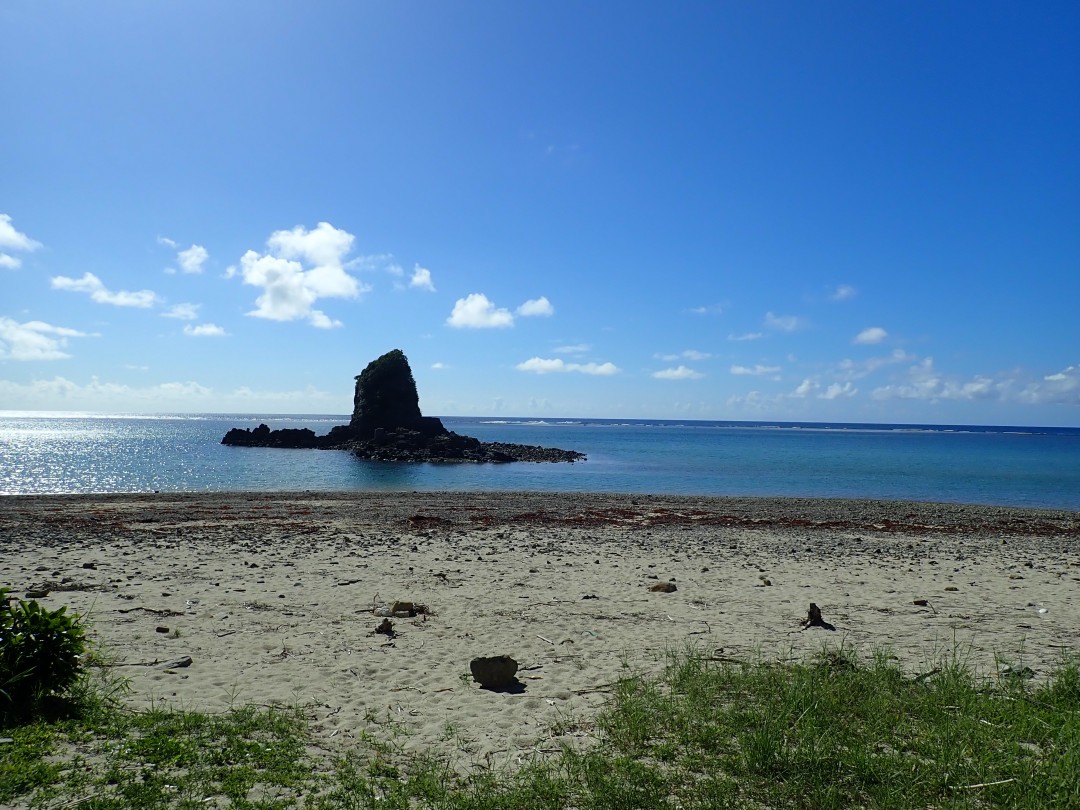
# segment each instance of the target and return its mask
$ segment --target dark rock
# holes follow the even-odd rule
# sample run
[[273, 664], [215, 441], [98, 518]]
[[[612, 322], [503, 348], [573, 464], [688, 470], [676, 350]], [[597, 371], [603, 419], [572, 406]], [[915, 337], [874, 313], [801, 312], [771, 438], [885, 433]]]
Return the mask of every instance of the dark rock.
[[491, 657], [478, 657], [470, 660], [470, 670], [474, 680], [480, 684], [481, 688], [493, 690], [499, 690], [511, 688], [517, 683], [516, 674], [519, 665], [511, 656], [502, 655]]
[[349, 426], [359, 438], [374, 439], [377, 429], [390, 429], [407, 428], [429, 436], [441, 435], [447, 432], [441, 421], [433, 417], [424, 418], [420, 412], [418, 392], [407, 358], [401, 350], [395, 349], [372, 361], [356, 379], [354, 395], [354, 409]]
[[657, 582], [648, 588], [649, 592], [671, 593], [676, 591], [678, 586], [673, 582]]
[[222, 440], [222, 444], [243, 447], [258, 447], [347, 450], [360, 459], [376, 461], [506, 463], [518, 461], [545, 462], [572, 462], [585, 459], [584, 454], [560, 449], [495, 442], [481, 442], [477, 439], [450, 432], [437, 417], [425, 417], [420, 413], [417, 389], [406, 356], [396, 349], [371, 362], [355, 379], [354, 408], [349, 425], [334, 426], [326, 436], [318, 436], [310, 429], [288, 429], [272, 430], [264, 423], [253, 429], [232, 428]]
[[25, 597], [27, 599], [38, 599], [47, 597], [51, 591], [47, 590], [37, 589], [39, 590], [27, 590]]

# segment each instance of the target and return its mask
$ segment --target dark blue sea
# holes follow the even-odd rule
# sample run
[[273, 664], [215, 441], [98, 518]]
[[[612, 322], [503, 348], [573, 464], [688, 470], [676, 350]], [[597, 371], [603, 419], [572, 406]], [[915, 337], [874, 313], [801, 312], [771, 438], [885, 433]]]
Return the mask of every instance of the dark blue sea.
[[553, 491], [865, 498], [955, 502], [1080, 510], [1080, 428], [631, 420], [443, 418], [448, 429], [482, 439], [558, 447], [586, 452], [589, 460], [573, 464], [415, 464], [363, 462], [341, 451], [253, 449], [221, 446], [220, 439], [231, 427], [308, 427], [320, 434], [348, 421], [348, 416], [233, 414], [131, 416], [11, 413], [0, 416], [0, 494], [238, 491]]

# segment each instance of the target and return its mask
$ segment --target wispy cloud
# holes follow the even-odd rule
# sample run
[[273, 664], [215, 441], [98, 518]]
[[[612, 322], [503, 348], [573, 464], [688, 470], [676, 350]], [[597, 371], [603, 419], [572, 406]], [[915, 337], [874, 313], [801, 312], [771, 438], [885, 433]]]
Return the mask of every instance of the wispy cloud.
[[840, 301], [850, 300], [858, 295], [858, 292], [853, 286], [842, 284], [836, 287], [830, 295], [830, 300], [839, 302]]
[[173, 318], [183, 320], [194, 320], [198, 318], [199, 309], [201, 308], [201, 304], [185, 303], [178, 303], [162, 313], [162, 317]]
[[123, 307], [150, 308], [159, 302], [157, 294], [149, 290], [129, 291], [110, 291], [98, 277], [91, 273], [87, 272], [79, 279], [62, 276], [51, 277], [50, 284], [53, 289], [84, 293], [88, 294], [94, 302]]
[[704, 374], [684, 365], [680, 365], [674, 368], [668, 368], [654, 372], [650, 375], [655, 379], [668, 380], [683, 380], [700, 379], [704, 377]]
[[779, 366], [766, 366], [761, 364], [757, 364], [751, 367], [739, 365], [732, 365], [730, 368], [730, 374], [737, 376], [762, 376], [775, 375], [781, 370]]
[[915, 355], [907, 353], [902, 349], [896, 348], [888, 355], [855, 360], [848, 358], [843, 359], [830, 370], [830, 375], [843, 380], [861, 379], [887, 366], [913, 362], [918, 359]]
[[863, 345], [874, 345], [882, 342], [888, 337], [888, 333], [884, 328], [875, 326], [867, 328], [858, 333], [852, 343]]
[[705, 305], [694, 307], [689, 310], [692, 314], [703, 316], [708, 315], [721, 315], [724, 311], [724, 306], [720, 304], [715, 304], [713, 305]]
[[321, 298], [355, 298], [372, 289], [347, 273], [344, 261], [354, 242], [353, 235], [326, 222], [321, 222], [310, 231], [301, 226], [272, 233], [267, 242], [267, 252], [262, 254], [250, 249], [240, 260], [240, 273], [245, 284], [261, 288], [263, 292], [256, 300], [256, 308], [247, 315], [277, 321], [308, 320], [311, 325], [320, 328], [331, 328], [342, 324], [313, 306]]
[[542, 296], [540, 298], [528, 300], [517, 308], [517, 314], [523, 317], [548, 317], [554, 315], [555, 309], [546, 297]]
[[777, 315], [770, 311], [766, 313], [764, 320], [764, 325], [770, 329], [777, 331], [788, 332], [793, 332], [806, 326], [805, 320], [797, 316], [787, 315]]
[[1002, 395], [1010, 385], [983, 375], [977, 375], [967, 380], [950, 375], [943, 374], [937, 370], [932, 357], [927, 357], [908, 369], [904, 380], [898, 383], [878, 387], [872, 391], [871, 396], [876, 399], [883, 399], [952, 400], [992, 399]]
[[666, 354], [659, 354], [653, 355], [658, 359], [668, 362], [673, 362], [682, 359], [694, 361], [703, 361], [711, 358], [712, 354], [692, 349], [688, 349], [678, 353]]
[[741, 342], [757, 340], [765, 336], [763, 332], [749, 332], [748, 333], [738, 334], [729, 334], [728, 339], [730, 341]]
[[227, 336], [226, 330], [221, 326], [211, 323], [205, 323], [197, 325], [186, 324], [183, 328], [183, 333], [188, 336], [195, 337], [220, 337]]
[[556, 373], [578, 373], [597, 376], [609, 376], [617, 373], [619, 369], [613, 364], [609, 362], [601, 363], [568, 363], [560, 358], [547, 359], [538, 357], [533, 357], [516, 365], [517, 370], [539, 374]]
[[90, 335], [74, 329], [55, 326], [39, 321], [20, 323], [5, 317], [0, 317], [0, 359], [8, 359], [18, 361], [40, 361], [65, 359], [71, 357], [65, 350], [68, 338], [85, 337]]
[[851, 382], [846, 382], [842, 384], [837, 383], [830, 384], [823, 392], [818, 395], [820, 399], [831, 400], [841, 398], [846, 398], [854, 396], [858, 393], [858, 389], [853, 386]]
[[560, 354], [580, 354], [587, 353], [591, 348], [590, 344], [581, 343], [575, 344], [564, 345], [554, 348], [553, 351]]
[[12, 255], [5, 251], [24, 252], [32, 252], [42, 247], [41, 243], [18, 231], [12, 224], [12, 217], [7, 214], [0, 214], [0, 267], [8, 269], [18, 269], [22, 263], [20, 258]]

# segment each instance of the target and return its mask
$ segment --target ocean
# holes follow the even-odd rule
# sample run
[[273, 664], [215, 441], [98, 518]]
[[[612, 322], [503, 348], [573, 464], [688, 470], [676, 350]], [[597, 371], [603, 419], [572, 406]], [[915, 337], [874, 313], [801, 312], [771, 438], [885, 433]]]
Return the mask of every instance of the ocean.
[[589, 460], [572, 464], [408, 464], [359, 461], [346, 452], [224, 447], [219, 441], [231, 427], [308, 427], [321, 434], [349, 419], [343, 415], [299, 415], [207, 414], [146, 416], [14, 413], [0, 414], [0, 494], [243, 491], [554, 491], [894, 499], [1080, 510], [1080, 429], [969, 426], [646, 420], [442, 418], [449, 430], [487, 440], [558, 447], [586, 452]]

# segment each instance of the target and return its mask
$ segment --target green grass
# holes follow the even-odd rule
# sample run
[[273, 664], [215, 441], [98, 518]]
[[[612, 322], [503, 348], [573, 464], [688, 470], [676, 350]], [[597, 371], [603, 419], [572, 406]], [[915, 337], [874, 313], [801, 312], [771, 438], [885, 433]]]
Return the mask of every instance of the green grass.
[[303, 711], [245, 707], [220, 715], [168, 710], [133, 712], [86, 693], [64, 715], [0, 731], [15, 742], [0, 745], [0, 804], [17, 802], [35, 807], [96, 808], [146, 807], [357, 808], [507, 808], [775, 808], [1015, 808], [1080, 808], [1080, 668], [1067, 660], [1038, 687], [1021, 678], [982, 680], [955, 659], [913, 678], [883, 654], [863, 663], [841, 648], [796, 665], [720, 662], [694, 651], [671, 655], [664, 675], [654, 679], [635, 677], [621, 681], [597, 724], [598, 740], [586, 751], [563, 750], [545, 760], [508, 771], [480, 769], [469, 775], [455, 772], [439, 754], [407, 755], [395, 741], [372, 738], [340, 759], [320, 754], [311, 746]]

